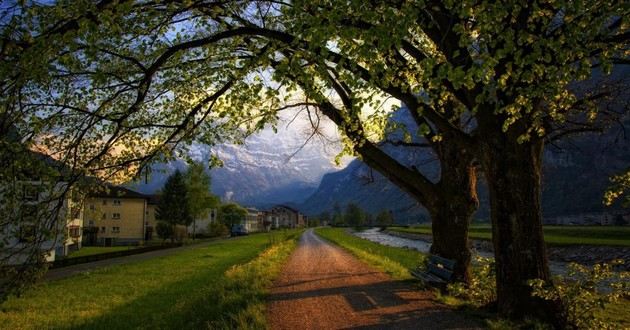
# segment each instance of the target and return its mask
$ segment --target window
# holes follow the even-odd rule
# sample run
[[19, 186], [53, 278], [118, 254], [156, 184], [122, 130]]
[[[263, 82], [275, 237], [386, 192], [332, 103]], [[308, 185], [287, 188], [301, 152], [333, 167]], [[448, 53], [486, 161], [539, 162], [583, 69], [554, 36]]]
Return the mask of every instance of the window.
[[118, 206], [122, 205], [121, 204], [121, 200], [119, 200], [115, 199], [114, 201], [113, 199], [113, 205]]
[[89, 226], [94, 226], [94, 220], [89, 220], [88, 223]]
[[101, 227], [101, 228], [100, 232], [103, 233], [107, 232], [106, 231], [106, 227]]
[[120, 219], [120, 213], [112, 213], [112, 219]]
[[120, 227], [112, 227], [112, 233], [119, 233], [120, 231]]
[[37, 201], [39, 197], [39, 195], [38, 186], [31, 184], [25, 184], [23, 187], [23, 200], [26, 201]]
[[103, 212], [102, 217], [103, 220], [107, 219], [106, 213], [104, 213]]
[[81, 236], [81, 230], [80, 226], [70, 226], [69, 229], [69, 236], [73, 238], [77, 238]]
[[89, 209], [93, 211], [96, 209], [94, 204], [90, 204], [90, 205]]
[[102, 201], [102, 205], [107, 205], [107, 200], [103, 199]]

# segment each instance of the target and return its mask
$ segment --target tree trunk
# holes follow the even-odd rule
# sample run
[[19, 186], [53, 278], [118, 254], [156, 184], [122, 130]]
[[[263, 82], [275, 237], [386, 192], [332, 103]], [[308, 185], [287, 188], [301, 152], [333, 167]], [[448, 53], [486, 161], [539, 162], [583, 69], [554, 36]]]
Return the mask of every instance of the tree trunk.
[[489, 188], [493, 239], [496, 266], [498, 310], [502, 315], [517, 319], [532, 316], [557, 324], [555, 316], [558, 305], [532, 296], [528, 281], [532, 279], [542, 279], [548, 282], [550, 275], [542, 228], [541, 195], [541, 172], [543, 145], [543, 139], [533, 137], [524, 143], [518, 143], [516, 134], [497, 134], [493, 137], [487, 138], [482, 153], [483, 165]]
[[[459, 282], [469, 283], [471, 278], [471, 266], [470, 268], [472, 254], [470, 248], [470, 243], [468, 239], [468, 230], [470, 221], [473, 212], [470, 212], [460, 205], [454, 203], [443, 207], [431, 212], [433, 241], [430, 252], [433, 254], [456, 261], [453, 271], [453, 280]], [[446, 199], [444, 202], [449, 203]]]
[[441, 178], [436, 187], [437, 195], [433, 203], [427, 206], [432, 219], [432, 230], [433, 242], [431, 248], [431, 253], [449, 259], [456, 261], [453, 277], [454, 281], [469, 283], [471, 276], [471, 261], [472, 255], [468, 235], [469, 227], [472, 217], [478, 206], [478, 201], [476, 187], [476, 169], [473, 163], [473, 157], [465, 150], [451, 143], [440, 145], [437, 151], [441, 162]]
[[466, 151], [463, 147], [446, 137], [445, 143], [441, 143], [434, 149], [440, 160], [440, 181], [436, 183], [431, 183], [414, 168], [405, 167], [371, 144], [366, 143], [356, 149], [366, 163], [389, 179], [392, 183], [404, 190], [413, 198], [428, 209], [432, 219], [433, 242], [431, 252], [442, 257], [455, 260], [457, 264], [454, 270], [454, 278], [458, 281], [468, 282], [470, 278], [470, 266], [471, 254], [468, 237], [468, 230], [472, 215], [476, 211], [478, 204], [476, 189], [476, 172], [473, 164], [474, 154]]

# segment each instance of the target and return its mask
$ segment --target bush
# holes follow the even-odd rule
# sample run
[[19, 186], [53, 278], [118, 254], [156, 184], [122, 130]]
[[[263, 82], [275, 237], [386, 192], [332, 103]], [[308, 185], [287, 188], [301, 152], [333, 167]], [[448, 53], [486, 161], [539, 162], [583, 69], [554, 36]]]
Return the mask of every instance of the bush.
[[470, 283], [467, 287], [464, 283], [452, 283], [447, 286], [448, 292], [453, 296], [464, 300], [476, 306], [484, 306], [496, 301], [496, 280], [494, 260], [490, 258], [486, 258], [478, 256], [476, 258], [476, 265], [472, 269], [472, 274]]
[[529, 283], [533, 289], [533, 295], [549, 300], [562, 302], [562, 316], [568, 328], [573, 329], [616, 329], [618, 325], [606, 321], [598, 317], [608, 304], [613, 303], [630, 296], [630, 272], [625, 271], [615, 272], [613, 267], [623, 264], [623, 260], [616, 260], [609, 264], [599, 264], [589, 267], [573, 263], [569, 264], [569, 270], [566, 276], [555, 276], [552, 286], [541, 280], [533, 280]]
[[209, 224], [207, 229], [208, 231], [208, 236], [211, 237], [218, 237], [227, 236], [229, 232], [228, 227], [223, 224], [214, 222]]
[[168, 223], [161, 221], [159, 221], [156, 226], [156, 230], [157, 234], [161, 239], [165, 240], [173, 237], [173, 230], [172, 226]]

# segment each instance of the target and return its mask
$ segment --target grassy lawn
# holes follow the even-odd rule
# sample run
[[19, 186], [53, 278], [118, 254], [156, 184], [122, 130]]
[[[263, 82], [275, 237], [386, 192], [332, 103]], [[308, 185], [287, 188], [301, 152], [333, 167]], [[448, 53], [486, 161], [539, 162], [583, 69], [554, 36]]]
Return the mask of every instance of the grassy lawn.
[[72, 252], [67, 258], [73, 258], [86, 256], [107, 253], [111, 252], [124, 251], [136, 248], [135, 246], [117, 246], [109, 247], [91, 246], [86, 247], [82, 247], [80, 250]]
[[[622, 246], [630, 246], [630, 226], [544, 226], [543, 229], [546, 242], [551, 245], [599, 245]], [[474, 239], [491, 240], [492, 236], [490, 225], [472, 225], [469, 232], [469, 236]], [[430, 225], [422, 225], [411, 227], [391, 227], [387, 229], [394, 231], [431, 235], [431, 229]]]
[[182, 329], [213, 328], [264, 328], [264, 297], [265, 291], [277, 274], [282, 263], [294, 248], [299, 231], [290, 231], [284, 233], [262, 234], [232, 239], [215, 241], [168, 256], [130, 264], [109, 267], [60, 280], [39, 284], [19, 298], [12, 298], [0, 306], [0, 324], [7, 329], [78, 328], [83, 329], [155, 329], [178, 328]]
[[412, 278], [408, 270], [424, 263], [425, 255], [415, 250], [398, 248], [381, 245], [355, 236], [347, 233], [345, 228], [317, 228], [316, 233], [327, 240], [344, 248], [349, 251], [363, 261], [375, 267], [397, 279], [407, 279]]

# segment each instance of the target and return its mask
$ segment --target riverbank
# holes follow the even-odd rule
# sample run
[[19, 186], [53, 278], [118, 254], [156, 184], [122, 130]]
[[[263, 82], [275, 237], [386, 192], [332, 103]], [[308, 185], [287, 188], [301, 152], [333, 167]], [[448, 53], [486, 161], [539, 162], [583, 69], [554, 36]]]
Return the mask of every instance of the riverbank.
[[[547, 248], [549, 259], [553, 261], [566, 263], [570, 262], [574, 262], [586, 265], [592, 265], [598, 263], [609, 262], [616, 259], [621, 259], [625, 262], [622, 268], [626, 270], [630, 270], [630, 247], [620, 246], [586, 245], [548, 245]], [[432, 239], [431, 235], [397, 231], [398, 230], [384, 230], [383, 233], [397, 237], [414, 240], [419, 240], [430, 246]], [[491, 241], [479, 239], [471, 239], [473, 249], [482, 255], [493, 256], [493, 247]]]

